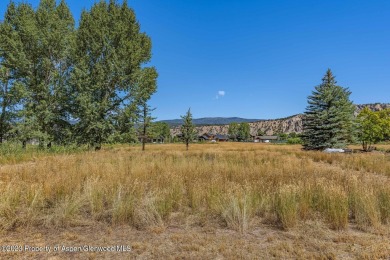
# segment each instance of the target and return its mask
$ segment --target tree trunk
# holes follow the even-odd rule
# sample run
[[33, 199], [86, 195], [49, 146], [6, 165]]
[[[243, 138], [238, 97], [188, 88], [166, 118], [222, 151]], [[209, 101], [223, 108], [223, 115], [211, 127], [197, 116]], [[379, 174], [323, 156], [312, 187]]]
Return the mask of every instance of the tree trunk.
[[101, 150], [101, 137], [98, 135], [95, 139], [95, 145], [94, 143], [95, 149], [94, 147], [95, 151], [97, 151]]
[[147, 117], [148, 113], [146, 104], [144, 104], [143, 111], [143, 130], [142, 147], [142, 151], [145, 151], [146, 138], [148, 137], [146, 137], [147, 131], [147, 127], [148, 121], [147, 123], [148, 118]]
[[22, 149], [26, 150], [26, 146], [27, 142], [28, 141], [24, 140], [22, 142]]

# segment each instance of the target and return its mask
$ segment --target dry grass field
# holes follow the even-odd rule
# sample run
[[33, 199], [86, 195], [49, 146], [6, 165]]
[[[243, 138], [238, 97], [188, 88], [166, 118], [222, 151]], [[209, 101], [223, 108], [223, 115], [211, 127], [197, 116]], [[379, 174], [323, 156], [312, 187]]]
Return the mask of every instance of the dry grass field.
[[245, 143], [220, 143], [216, 144], [193, 144], [187, 153], [183, 144], [149, 145], [144, 153], [137, 146], [122, 146], [108, 147], [98, 152], [89, 152], [61, 155], [24, 156], [22, 160], [8, 159], [2, 162], [0, 170], [0, 212], [1, 246], [10, 245], [54, 246], [61, 245], [76, 247], [87, 245], [96, 246], [127, 245], [131, 247], [131, 252], [61, 252], [11, 252], [0, 252], [0, 258], [99, 259], [123, 258], [158, 259], [194, 258], [199, 259], [278, 259], [282, 258], [347, 259], [390, 259], [390, 155], [380, 152], [349, 154], [330, 154], [301, 151], [300, 146]]

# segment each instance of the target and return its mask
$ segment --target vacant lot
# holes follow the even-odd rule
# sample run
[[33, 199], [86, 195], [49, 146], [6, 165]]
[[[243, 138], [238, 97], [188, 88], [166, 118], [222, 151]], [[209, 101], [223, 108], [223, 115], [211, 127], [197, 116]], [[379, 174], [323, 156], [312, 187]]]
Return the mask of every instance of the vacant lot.
[[[12, 245], [51, 246], [51, 252], [0, 252], [0, 258], [24, 257], [81, 258], [126, 258], [130, 257], [153, 258], [288, 258], [353, 258], [373, 259], [390, 257], [390, 155], [378, 152], [355, 154], [326, 154], [319, 152], [304, 152], [297, 146], [244, 143], [217, 143], [191, 145], [187, 153], [184, 145], [152, 145], [147, 147], [147, 151], [141, 152], [139, 147], [121, 146], [110, 148], [97, 152], [31, 157], [12, 164], [2, 164], [0, 170], [0, 226], [2, 234], [1, 245]], [[86, 245], [96, 246], [129, 245], [131, 252], [60, 252], [52, 252], [55, 245], [78, 247]]]

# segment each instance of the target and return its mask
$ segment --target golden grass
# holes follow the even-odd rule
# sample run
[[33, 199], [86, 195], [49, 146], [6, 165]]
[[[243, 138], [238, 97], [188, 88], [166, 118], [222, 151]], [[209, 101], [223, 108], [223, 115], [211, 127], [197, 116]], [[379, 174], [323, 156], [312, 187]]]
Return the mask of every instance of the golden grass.
[[193, 144], [187, 153], [183, 144], [150, 145], [145, 152], [141, 152], [139, 147], [120, 146], [99, 151], [46, 157], [13, 165], [2, 164], [0, 170], [0, 226], [4, 231], [27, 226], [65, 227], [84, 225], [95, 221], [113, 226], [125, 224], [143, 230], [152, 227], [166, 227], [174, 217], [191, 226], [215, 225], [244, 233], [256, 227], [258, 221], [288, 230], [306, 221], [323, 221], [329, 228], [337, 230], [347, 229], [349, 225], [355, 225], [362, 230], [389, 228], [390, 212], [390, 156], [382, 153], [360, 154], [326, 154], [319, 152], [305, 152], [300, 150], [300, 146], [270, 145], [247, 143]]

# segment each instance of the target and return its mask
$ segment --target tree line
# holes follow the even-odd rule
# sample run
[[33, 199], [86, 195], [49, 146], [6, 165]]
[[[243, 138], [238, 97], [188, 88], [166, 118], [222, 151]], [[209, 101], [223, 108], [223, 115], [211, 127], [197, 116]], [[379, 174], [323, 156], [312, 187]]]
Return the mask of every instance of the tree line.
[[128, 142], [135, 141], [139, 135], [139, 126], [150, 121], [150, 109], [147, 103], [152, 94], [156, 92], [157, 70], [147, 65], [151, 58], [151, 39], [141, 31], [134, 12], [126, 3], [119, 4], [114, 0], [97, 2], [88, 10], [83, 10], [77, 28], [74, 18], [65, 1], [41, 0], [36, 10], [28, 3], [16, 4], [12, 2], [8, 5], [4, 18], [0, 25], [0, 114], [0, 141], [19, 140], [25, 148], [27, 140], [37, 139], [40, 147], [76, 142], [100, 149], [102, 142]]

